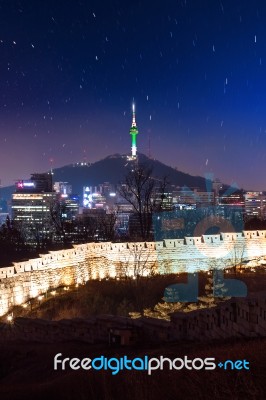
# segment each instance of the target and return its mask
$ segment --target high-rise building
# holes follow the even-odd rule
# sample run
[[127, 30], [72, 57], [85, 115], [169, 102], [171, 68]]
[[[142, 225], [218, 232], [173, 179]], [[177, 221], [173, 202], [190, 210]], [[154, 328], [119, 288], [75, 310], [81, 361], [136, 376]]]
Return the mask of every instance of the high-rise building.
[[53, 191], [52, 180], [52, 176], [49, 174], [32, 174], [31, 179], [29, 180], [21, 180], [16, 183], [16, 190], [12, 197], [12, 216], [15, 221], [21, 224], [21, 226], [28, 242], [32, 243], [36, 243], [36, 238], [40, 239], [48, 236], [52, 229], [51, 222], [51, 213], [55, 203], [57, 200], [57, 194]]
[[27, 224], [35, 224], [42, 225], [47, 222], [50, 215], [50, 209], [51, 201], [55, 200], [56, 194], [52, 192], [48, 193], [27, 193], [14, 193], [12, 196], [12, 213], [14, 221], [19, 221], [23, 222]]

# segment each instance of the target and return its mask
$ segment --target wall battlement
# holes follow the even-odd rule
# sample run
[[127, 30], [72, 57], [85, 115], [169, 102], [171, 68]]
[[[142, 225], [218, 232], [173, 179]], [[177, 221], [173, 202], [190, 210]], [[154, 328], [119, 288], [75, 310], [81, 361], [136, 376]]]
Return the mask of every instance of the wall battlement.
[[37, 258], [15, 263], [11, 266], [4, 268], [0, 268], [0, 316], [6, 314], [13, 306], [22, 304], [30, 299], [44, 293], [48, 290], [63, 286], [86, 282], [91, 279], [140, 275], [147, 276], [152, 268], [160, 273], [192, 272], [234, 266], [252, 260], [266, 259], [266, 230], [262, 231], [246, 231], [235, 233], [222, 233], [214, 235], [204, 235], [200, 237], [186, 237], [182, 239], [167, 239], [155, 242], [115, 243], [108, 242], [98, 243], [89, 243], [76, 245], [71, 249], [52, 251]]

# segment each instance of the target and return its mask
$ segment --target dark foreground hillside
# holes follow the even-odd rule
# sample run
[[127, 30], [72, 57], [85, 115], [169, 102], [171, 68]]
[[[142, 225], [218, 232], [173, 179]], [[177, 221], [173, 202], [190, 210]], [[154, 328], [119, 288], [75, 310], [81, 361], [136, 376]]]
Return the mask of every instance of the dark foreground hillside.
[[[164, 345], [160, 347], [132, 348], [125, 347], [116, 349], [100, 346], [95, 346], [78, 343], [47, 344], [9, 343], [0, 346], [0, 399], [5, 400], [53, 400], [81, 400], [85, 399], [102, 400], [118, 400], [122, 399], [143, 400], [190, 400], [194, 399], [201, 400], [222, 400], [227, 399], [238, 400], [262, 400], [266, 398], [266, 338], [263, 339], [239, 340], [208, 344], [196, 344], [180, 343]], [[182, 357], [187, 354], [190, 358], [199, 357], [214, 357], [218, 360], [233, 359], [247, 359], [250, 363], [250, 371], [225, 371], [218, 368], [213, 371], [190, 371], [186, 370], [178, 371], [154, 371], [150, 377], [147, 372], [137, 371], [124, 371], [114, 376], [108, 371], [53, 371], [53, 356], [60, 352], [65, 357], [94, 357], [102, 355], [118, 357], [125, 355], [132, 357], [148, 355], [153, 357], [162, 355], [171, 358]]]
[[[264, 400], [266, 396], [266, 338], [236, 339], [195, 343], [182, 342], [155, 344], [143, 343], [142, 337], [140, 344], [128, 347], [111, 347], [105, 344], [89, 344], [82, 342], [70, 342], [46, 343], [21, 341], [17, 342], [0, 342], [0, 400], [54, 400], [81, 400], [85, 399], [102, 400], [204, 400], [222, 400], [226, 399], [239, 400]], [[165, 285], [171, 283], [172, 276], [164, 276], [138, 282], [141, 285], [130, 289], [128, 282], [105, 281], [93, 282], [66, 294], [59, 295], [56, 299], [49, 299], [38, 307], [33, 309], [27, 316], [51, 319], [73, 318], [79, 309], [79, 317], [88, 313], [88, 308], [97, 315], [99, 312], [119, 310], [119, 314], [130, 304], [137, 306], [133, 294], [141, 289], [143, 304], [138, 304], [140, 308], [150, 306], [161, 299]], [[164, 356], [173, 359], [187, 355], [190, 359], [197, 358], [215, 357], [217, 363], [228, 359], [237, 360], [247, 360], [250, 364], [250, 370], [223, 371], [217, 367], [214, 371], [192, 370], [154, 371], [150, 377], [146, 371], [123, 371], [114, 376], [110, 371], [74, 371], [70, 369], [63, 371], [54, 371], [53, 366], [54, 355], [61, 352], [64, 357], [93, 358], [103, 355], [110, 357], [122, 357], [126, 355], [130, 358], [147, 356], [152, 357]], [[265, 274], [263, 270], [260, 274], [251, 273], [242, 273], [241, 278], [253, 293], [265, 289]], [[204, 287], [206, 279], [205, 274], [200, 274], [200, 292]], [[108, 304], [112, 298], [114, 303]], [[142, 284], [146, 286], [144, 292]], [[97, 292], [102, 295], [97, 297]], [[94, 297], [94, 302], [90, 301]]]

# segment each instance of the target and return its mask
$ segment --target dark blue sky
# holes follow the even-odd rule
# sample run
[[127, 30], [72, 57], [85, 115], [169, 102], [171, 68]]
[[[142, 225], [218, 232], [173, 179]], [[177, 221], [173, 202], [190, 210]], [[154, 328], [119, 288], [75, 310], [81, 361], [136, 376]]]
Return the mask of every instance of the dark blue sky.
[[227, 183], [235, 182], [246, 189], [266, 190], [265, 166], [266, 156], [266, 1], [224, 0], [129, 1], [27, 0], [23, 1], [3, 0], [0, 5], [0, 178], [5, 186], [19, 178], [27, 178], [31, 172], [47, 170], [51, 163], [55, 167], [82, 160], [94, 161], [113, 153], [130, 153], [131, 100], [135, 99], [139, 132], [138, 150], [147, 154], [150, 134], [151, 156], [194, 175], [210, 172]]

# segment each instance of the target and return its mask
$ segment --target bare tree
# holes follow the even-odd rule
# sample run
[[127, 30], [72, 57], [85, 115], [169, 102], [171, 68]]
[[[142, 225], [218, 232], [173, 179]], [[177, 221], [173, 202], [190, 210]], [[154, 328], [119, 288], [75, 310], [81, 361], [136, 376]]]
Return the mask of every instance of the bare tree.
[[74, 242], [77, 238], [77, 231], [78, 233], [77, 225], [74, 220], [70, 220], [69, 218], [66, 218], [67, 211], [66, 204], [57, 198], [52, 198], [54, 199], [49, 199], [49, 213], [46, 217], [43, 222], [43, 228], [44, 232], [48, 231], [51, 238], [53, 242], [58, 242], [64, 244], [62, 245], [66, 245], [70, 242]]
[[100, 215], [97, 221], [98, 229], [98, 234], [101, 240], [112, 241], [115, 239], [115, 226], [117, 218], [117, 216], [115, 212], [114, 212], [107, 214]]
[[51, 231], [62, 238], [63, 244], [65, 241], [65, 234], [64, 223], [65, 221], [62, 215], [64, 206], [57, 200], [59, 199], [50, 199], [49, 202], [49, 214], [50, 214], [48, 218], [49, 219], [50, 227]]
[[144, 276], [149, 277], [154, 276], [157, 272], [157, 268], [156, 261], [153, 257], [153, 250], [148, 248], [144, 248], [138, 243], [132, 243], [130, 249], [128, 249], [128, 255], [127, 259], [123, 260], [121, 265], [121, 269], [126, 277], [132, 277], [138, 283], [139, 278]]
[[11, 220], [7, 216], [6, 222], [0, 226], [0, 265], [4, 265], [10, 262], [14, 261], [14, 258], [25, 255], [28, 250], [28, 245], [26, 235], [21, 222]]
[[121, 197], [125, 199], [132, 207], [137, 219], [141, 239], [144, 240], [151, 238], [152, 218], [153, 212], [162, 210], [162, 206], [165, 195], [166, 187], [168, 183], [166, 177], [162, 180], [156, 180], [152, 175], [152, 168], [148, 166], [149, 165], [133, 163], [132, 168], [126, 176], [124, 182], [118, 190]]
[[233, 246], [228, 245], [229, 260], [228, 260], [230, 264], [229, 265], [236, 274], [237, 270], [238, 269], [242, 270], [241, 269], [242, 266], [244, 261], [246, 249], [246, 245], [245, 242], [235, 242]]

